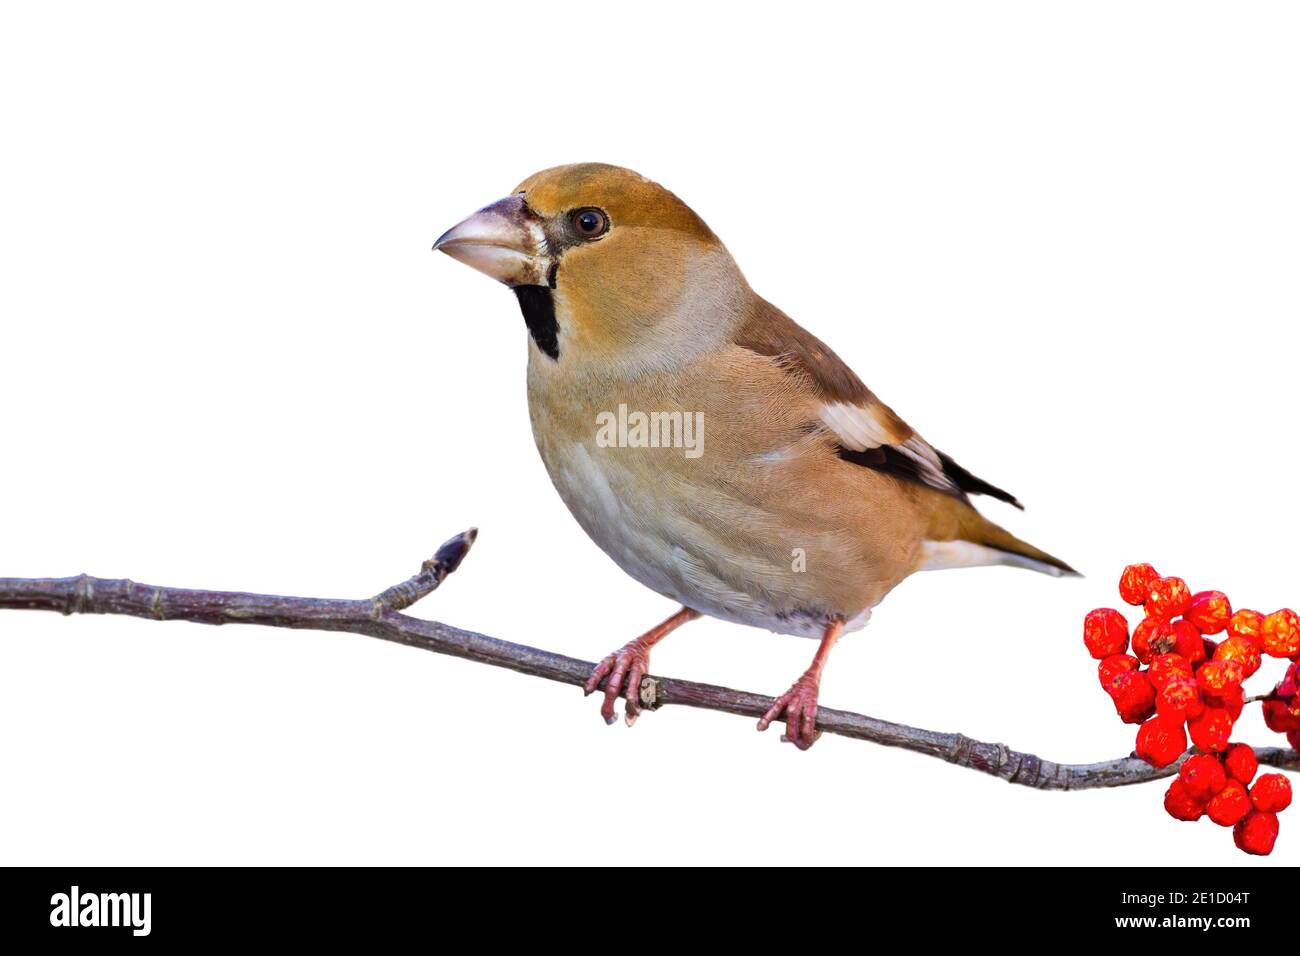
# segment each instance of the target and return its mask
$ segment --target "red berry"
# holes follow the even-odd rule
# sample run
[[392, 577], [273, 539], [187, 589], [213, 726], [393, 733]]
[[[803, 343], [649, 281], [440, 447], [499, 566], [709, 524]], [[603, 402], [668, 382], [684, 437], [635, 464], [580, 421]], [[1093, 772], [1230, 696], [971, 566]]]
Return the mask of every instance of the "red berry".
[[1092, 657], [1099, 660], [1118, 654], [1122, 654], [1127, 650], [1129, 637], [1127, 621], [1119, 611], [1109, 608], [1100, 608], [1087, 613], [1084, 624], [1084, 642]]
[[1152, 584], [1148, 591], [1145, 607], [1147, 615], [1163, 618], [1166, 620], [1186, 614], [1191, 602], [1191, 592], [1183, 579], [1176, 577], [1164, 577]]
[[1274, 813], [1256, 811], [1251, 813], [1237, 824], [1234, 830], [1234, 842], [1238, 848], [1249, 854], [1258, 855], [1268, 855], [1273, 849], [1279, 830], [1279, 821]]
[[1106, 688], [1114, 703], [1118, 714], [1125, 723], [1139, 724], [1146, 720], [1155, 712], [1155, 690], [1146, 673], [1134, 670], [1126, 670], [1117, 673]]
[[1223, 766], [1218, 757], [1208, 754], [1195, 754], [1187, 759], [1180, 768], [1179, 776], [1190, 796], [1203, 803], [1215, 796], [1225, 787], [1228, 779]]
[[1224, 755], [1223, 762], [1228, 775], [1243, 784], [1248, 786], [1254, 778], [1258, 768], [1258, 761], [1252, 747], [1245, 743], [1232, 744]]
[[1159, 714], [1185, 721], [1200, 716], [1205, 706], [1201, 692], [1194, 680], [1183, 678], [1176, 678], [1169, 681], [1156, 695], [1156, 706]]
[[1143, 723], [1137, 732], [1135, 754], [1153, 766], [1160, 768], [1172, 764], [1187, 748], [1187, 739], [1183, 723], [1175, 718], [1156, 716]]
[[1116, 674], [1123, 671], [1140, 669], [1141, 665], [1137, 659], [1129, 655], [1117, 654], [1106, 658], [1099, 663], [1098, 668], [1099, 679], [1103, 688], [1109, 688], [1110, 683]]
[[1293, 610], [1288, 608], [1274, 612], [1265, 618], [1262, 627], [1262, 636], [1265, 652], [1271, 656], [1282, 658], [1291, 658], [1300, 653], [1300, 619]]
[[1265, 722], [1269, 729], [1281, 733], [1290, 733], [1294, 731], [1300, 731], [1300, 699], [1293, 698], [1289, 701], [1285, 700], [1267, 700], [1263, 702], [1263, 714]]
[[1245, 698], [1244, 688], [1238, 687], [1229, 693], [1219, 697], [1209, 699], [1214, 706], [1222, 706], [1227, 712], [1234, 723], [1239, 720], [1244, 708]]
[[1222, 826], [1233, 826], [1253, 810], [1250, 798], [1245, 787], [1234, 779], [1228, 781], [1220, 792], [1206, 803], [1207, 814], [1213, 822]]
[[1292, 664], [1287, 670], [1282, 681], [1277, 684], [1274, 690], [1275, 695], [1290, 697], [1300, 693], [1300, 662]]
[[1260, 612], [1247, 609], [1235, 611], [1230, 620], [1227, 629], [1228, 637], [1241, 637], [1247, 639], [1261, 651], [1263, 650], [1263, 636], [1262, 632], [1264, 617]]
[[1196, 663], [1207, 659], [1206, 642], [1197, 628], [1185, 619], [1180, 619], [1172, 623], [1175, 644], [1174, 651], [1192, 663]]
[[1145, 563], [1127, 566], [1122, 573], [1119, 584], [1119, 594], [1126, 603], [1136, 606], [1143, 605], [1147, 599], [1151, 586], [1161, 577], [1152, 565]]
[[1293, 750], [1300, 751], [1300, 730], [1295, 730], [1287, 732], [1287, 739], [1290, 746]]
[[1213, 654], [1216, 661], [1234, 661], [1240, 664], [1243, 672], [1243, 679], [1248, 678], [1258, 671], [1262, 663], [1262, 657], [1260, 652], [1250, 640], [1240, 637], [1230, 636], [1220, 643]]
[[1196, 678], [1199, 686], [1205, 694], [1216, 697], [1227, 696], [1240, 687], [1242, 679], [1242, 669], [1240, 664], [1232, 661], [1212, 660], [1201, 665], [1196, 672]]
[[1262, 774], [1250, 789], [1249, 795], [1256, 810], [1275, 813], [1283, 811], [1291, 804], [1292, 796], [1291, 783], [1285, 775], [1277, 773]]
[[1164, 797], [1164, 806], [1169, 815], [1178, 820], [1191, 822], [1197, 820], [1204, 814], [1205, 810], [1203, 803], [1194, 799], [1188, 792], [1186, 787], [1180, 778], [1176, 777], [1172, 782]]
[[1194, 675], [1193, 667], [1185, 658], [1176, 653], [1167, 653], [1154, 658], [1148, 671], [1148, 675], [1158, 692], [1170, 681], [1178, 678], [1192, 679]]
[[1192, 741], [1199, 750], [1205, 753], [1217, 753], [1227, 749], [1233, 727], [1234, 721], [1229, 712], [1224, 708], [1207, 706], [1201, 715], [1189, 721], [1188, 726]]
[[1133, 633], [1132, 650], [1135, 656], [1145, 664], [1149, 664], [1155, 656], [1173, 651], [1175, 644], [1172, 625], [1165, 619], [1154, 617], [1147, 617], [1137, 625]]
[[1194, 625], [1204, 634], [1215, 634], [1225, 630], [1232, 615], [1231, 606], [1226, 595], [1219, 591], [1201, 591], [1192, 596], [1189, 607], [1185, 614], [1186, 619]]

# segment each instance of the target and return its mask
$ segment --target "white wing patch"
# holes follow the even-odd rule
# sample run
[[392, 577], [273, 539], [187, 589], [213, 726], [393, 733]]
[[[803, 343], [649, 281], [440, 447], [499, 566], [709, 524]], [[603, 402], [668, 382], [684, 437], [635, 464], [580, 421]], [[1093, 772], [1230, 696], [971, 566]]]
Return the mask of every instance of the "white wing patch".
[[858, 452], [896, 442], [871, 410], [860, 405], [838, 402], [824, 404], [820, 410], [820, 418], [839, 438], [844, 445], [851, 450]]
[[837, 436], [843, 446], [851, 451], [860, 452], [889, 445], [916, 464], [918, 477], [927, 485], [943, 492], [961, 494], [960, 490], [944, 471], [943, 465], [933, 448], [918, 435], [911, 433], [908, 437], [892, 434], [888, 425], [873, 408], [855, 404], [839, 402], [823, 404], [819, 413], [820, 420]]

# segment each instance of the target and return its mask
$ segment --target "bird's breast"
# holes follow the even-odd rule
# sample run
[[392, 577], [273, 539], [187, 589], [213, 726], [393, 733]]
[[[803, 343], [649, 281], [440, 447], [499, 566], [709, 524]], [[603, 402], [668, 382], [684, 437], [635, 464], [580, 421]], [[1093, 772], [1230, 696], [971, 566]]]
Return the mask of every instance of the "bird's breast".
[[818, 637], [827, 618], [837, 615], [861, 624], [867, 611], [902, 576], [862, 549], [864, 535], [826, 495], [857, 492], [826, 485], [808, 470], [811, 439], [806, 431], [738, 405], [733, 391], [693, 383], [688, 375], [615, 382], [563, 381], [550, 365], [529, 369], [530, 414], [537, 447], [557, 491], [584, 530], [627, 573], [647, 587], [711, 616], [793, 634]]

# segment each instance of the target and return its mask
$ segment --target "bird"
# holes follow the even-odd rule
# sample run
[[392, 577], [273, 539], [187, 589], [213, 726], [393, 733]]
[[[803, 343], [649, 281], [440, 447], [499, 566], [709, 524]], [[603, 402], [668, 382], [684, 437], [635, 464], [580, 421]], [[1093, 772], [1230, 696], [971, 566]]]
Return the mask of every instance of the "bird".
[[1077, 574], [1067, 563], [1021, 540], [979, 513], [970, 499], [981, 495], [1023, 509], [1017, 498], [971, 473], [933, 446], [876, 396], [833, 350], [753, 290], [727, 249], [700, 216], [668, 189], [628, 169], [601, 163], [580, 163], [545, 169], [442, 234], [432, 247], [512, 288], [528, 331], [527, 392], [534, 441], [555, 488], [586, 534], [633, 579], [682, 606], [680, 610], [598, 662], [583, 688], [588, 695], [603, 687], [602, 718], [612, 724], [620, 695], [629, 726], [642, 711], [639, 689], [657, 642], [701, 615], [819, 641], [811, 665], [757, 722], [760, 731], [783, 719], [783, 739], [806, 751], [814, 742], [821, 677], [838, 638], [865, 626], [873, 608], [902, 580], [919, 571], [1005, 564], [1058, 576]]

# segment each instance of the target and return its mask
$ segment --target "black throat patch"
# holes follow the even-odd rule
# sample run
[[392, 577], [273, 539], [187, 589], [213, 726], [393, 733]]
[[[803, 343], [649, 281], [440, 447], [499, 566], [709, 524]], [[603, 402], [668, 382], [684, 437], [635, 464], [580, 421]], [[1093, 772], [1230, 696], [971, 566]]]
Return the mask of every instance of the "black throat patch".
[[541, 350], [553, 360], [558, 360], [558, 326], [555, 314], [552, 290], [544, 286], [522, 285], [514, 288], [522, 313], [531, 336]]

